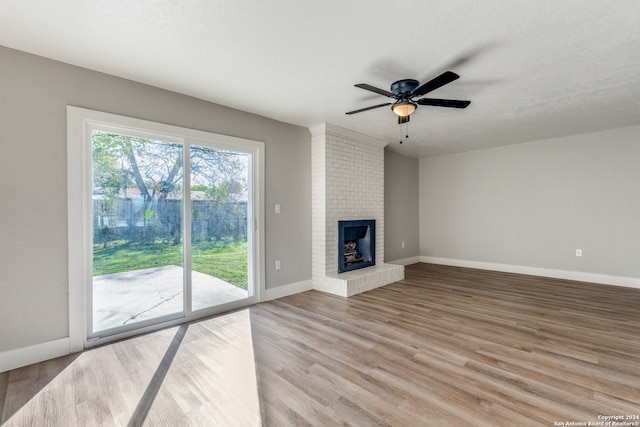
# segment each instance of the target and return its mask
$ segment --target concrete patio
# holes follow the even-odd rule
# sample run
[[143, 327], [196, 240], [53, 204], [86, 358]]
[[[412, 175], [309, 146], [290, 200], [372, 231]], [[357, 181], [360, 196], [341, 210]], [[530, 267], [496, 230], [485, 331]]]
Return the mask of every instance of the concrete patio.
[[[183, 311], [183, 268], [172, 265], [93, 277], [93, 328], [94, 332]], [[201, 273], [192, 271], [192, 310], [198, 310], [243, 299], [248, 297], [247, 291], [217, 278]]]

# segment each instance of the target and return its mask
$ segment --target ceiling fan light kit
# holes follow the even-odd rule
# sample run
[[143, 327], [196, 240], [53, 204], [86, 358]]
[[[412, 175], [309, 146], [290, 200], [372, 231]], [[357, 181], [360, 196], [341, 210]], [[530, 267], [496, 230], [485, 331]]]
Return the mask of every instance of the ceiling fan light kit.
[[461, 77], [452, 71], [447, 71], [420, 86], [418, 81], [413, 79], [407, 79], [399, 80], [391, 84], [390, 91], [383, 90], [365, 83], [355, 84], [356, 87], [376, 93], [390, 98], [394, 98], [395, 102], [385, 103], [348, 112], [345, 114], [349, 115], [358, 113], [385, 106], [391, 105], [391, 109], [398, 117], [398, 124], [407, 123], [411, 114], [417, 109], [418, 105], [425, 105], [454, 108], [465, 108], [471, 103], [469, 101], [427, 98], [420, 98], [428, 93], [441, 87]]
[[392, 105], [391, 109], [397, 116], [402, 117], [406, 117], [412, 114], [417, 108], [417, 104], [407, 101], [400, 101]]

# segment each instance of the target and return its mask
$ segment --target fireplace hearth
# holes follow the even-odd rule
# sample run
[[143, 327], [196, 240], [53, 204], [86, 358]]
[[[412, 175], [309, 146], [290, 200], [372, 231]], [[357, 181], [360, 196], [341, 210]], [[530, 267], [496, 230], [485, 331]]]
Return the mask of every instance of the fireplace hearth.
[[340, 273], [368, 267], [375, 265], [375, 220], [351, 220], [349, 221], [338, 221], [338, 272]]

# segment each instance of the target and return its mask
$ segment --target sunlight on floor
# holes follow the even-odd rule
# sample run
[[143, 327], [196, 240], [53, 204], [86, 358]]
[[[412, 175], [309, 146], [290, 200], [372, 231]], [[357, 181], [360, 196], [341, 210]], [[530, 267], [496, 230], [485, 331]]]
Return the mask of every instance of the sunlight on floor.
[[12, 371], [11, 381], [17, 381], [17, 390], [6, 397], [5, 426], [41, 425], [88, 426], [97, 425], [120, 426], [156, 425], [167, 426], [185, 425], [194, 426], [262, 426], [262, 421], [249, 310], [244, 310], [187, 325], [179, 326], [97, 348], [79, 354]]

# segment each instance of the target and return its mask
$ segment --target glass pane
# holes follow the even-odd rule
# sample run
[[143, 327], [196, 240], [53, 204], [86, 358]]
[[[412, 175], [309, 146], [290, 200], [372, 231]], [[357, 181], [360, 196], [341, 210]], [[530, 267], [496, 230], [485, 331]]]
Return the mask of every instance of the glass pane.
[[192, 309], [197, 310], [248, 298], [248, 289], [247, 256], [248, 252], [247, 219], [247, 211], [249, 191], [249, 155], [199, 146], [191, 146], [191, 198], [192, 222], [191, 229], [192, 251]]
[[92, 300], [93, 332], [114, 328], [184, 312], [183, 295], [183, 247], [182, 243], [183, 181], [183, 147], [179, 144], [96, 131], [92, 131], [93, 209], [93, 271]]

